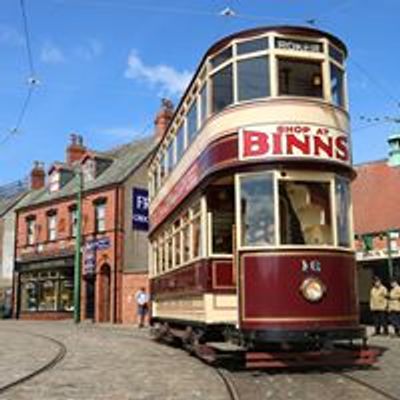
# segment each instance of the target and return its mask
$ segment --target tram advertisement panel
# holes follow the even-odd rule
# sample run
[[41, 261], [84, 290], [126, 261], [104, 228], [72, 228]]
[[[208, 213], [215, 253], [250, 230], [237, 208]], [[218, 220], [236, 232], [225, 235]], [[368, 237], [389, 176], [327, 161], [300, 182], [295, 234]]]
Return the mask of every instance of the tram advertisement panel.
[[316, 159], [334, 161], [342, 164], [351, 165], [351, 158], [350, 145], [348, 140], [348, 136], [345, 132], [332, 128], [323, 126], [308, 124], [266, 124], [268, 125], [246, 127], [239, 131], [239, 158], [242, 160], [248, 159], [291, 158]]

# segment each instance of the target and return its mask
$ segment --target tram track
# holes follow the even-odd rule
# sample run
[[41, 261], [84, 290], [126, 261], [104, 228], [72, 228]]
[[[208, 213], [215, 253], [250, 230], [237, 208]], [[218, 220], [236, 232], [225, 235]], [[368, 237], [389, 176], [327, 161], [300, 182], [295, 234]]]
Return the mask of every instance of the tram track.
[[14, 333], [18, 333], [44, 339], [55, 344], [58, 348], [56, 355], [50, 360], [40, 367], [29, 373], [15, 380], [0, 387], [0, 395], [1, 395], [12, 389], [13, 389], [26, 382], [53, 368], [62, 361], [65, 357], [67, 353], [67, 348], [64, 343], [60, 341], [49, 336], [44, 335], [35, 333], [18, 331], [13, 330]]

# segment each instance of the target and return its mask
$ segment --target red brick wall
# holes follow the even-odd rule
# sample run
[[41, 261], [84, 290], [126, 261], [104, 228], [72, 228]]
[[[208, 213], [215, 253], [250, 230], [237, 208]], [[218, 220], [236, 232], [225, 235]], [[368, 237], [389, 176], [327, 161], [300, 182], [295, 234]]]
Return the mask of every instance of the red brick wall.
[[147, 292], [149, 292], [149, 283], [148, 274], [128, 273], [124, 273], [122, 276], [122, 323], [127, 324], [136, 324], [137, 319], [135, 295], [138, 290], [142, 287], [146, 288]]

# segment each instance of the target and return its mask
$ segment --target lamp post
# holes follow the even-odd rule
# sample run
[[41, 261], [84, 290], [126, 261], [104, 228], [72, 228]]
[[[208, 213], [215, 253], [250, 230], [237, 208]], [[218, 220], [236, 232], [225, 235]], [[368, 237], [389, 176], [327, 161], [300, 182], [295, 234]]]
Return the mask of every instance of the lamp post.
[[75, 249], [74, 268], [74, 322], [79, 324], [80, 320], [81, 296], [81, 236], [82, 238], [81, 231], [82, 209], [82, 174], [80, 170], [76, 173], [77, 185], [77, 208], [76, 231]]

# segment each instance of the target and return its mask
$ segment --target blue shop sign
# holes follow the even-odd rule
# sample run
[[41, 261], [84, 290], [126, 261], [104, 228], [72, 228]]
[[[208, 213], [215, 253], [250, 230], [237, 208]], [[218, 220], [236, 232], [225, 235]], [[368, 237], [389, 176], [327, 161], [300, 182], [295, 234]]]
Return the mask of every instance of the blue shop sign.
[[132, 229], [137, 230], [147, 231], [149, 227], [149, 223], [148, 208], [149, 204], [148, 193], [147, 189], [133, 188], [132, 195]]

